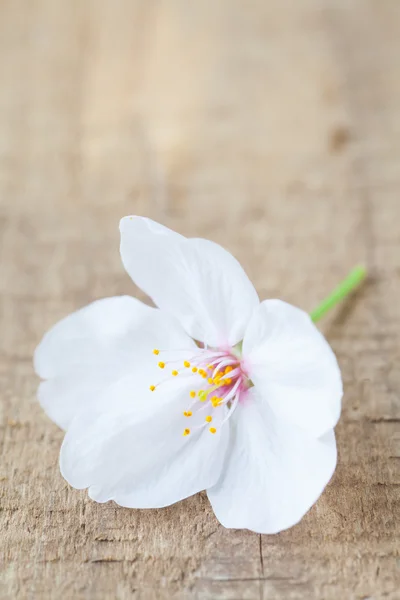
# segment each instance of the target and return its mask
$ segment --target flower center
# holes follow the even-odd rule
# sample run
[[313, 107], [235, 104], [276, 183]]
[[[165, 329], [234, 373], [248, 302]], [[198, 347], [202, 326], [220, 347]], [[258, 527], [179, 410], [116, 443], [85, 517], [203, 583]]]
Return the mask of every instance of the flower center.
[[[195, 355], [181, 361], [159, 361], [157, 366], [161, 369], [172, 368], [170, 374], [174, 377], [181, 375], [192, 378], [193, 385], [189, 395], [190, 401], [183, 415], [188, 418], [195, 416], [198, 423], [200, 417], [200, 423], [192, 429], [185, 427], [182, 435], [187, 436], [193, 431], [207, 426], [210, 433], [215, 434], [220, 427], [231, 417], [241, 397], [251, 385], [250, 381], [244, 367], [238, 348], [228, 350], [204, 348], [200, 348]], [[150, 386], [150, 391], [155, 391], [163, 382]], [[158, 349], [154, 349], [153, 354], [158, 356], [163, 353]]]

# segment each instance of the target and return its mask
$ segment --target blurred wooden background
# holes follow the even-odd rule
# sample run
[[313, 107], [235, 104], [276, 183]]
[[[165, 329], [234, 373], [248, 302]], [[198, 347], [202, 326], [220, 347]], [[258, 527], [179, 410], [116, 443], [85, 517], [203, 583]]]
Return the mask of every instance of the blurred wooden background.
[[[109, 599], [288, 600], [399, 599], [400, 376], [400, 3], [396, 0], [158, 0], [0, 0], [0, 463], [1, 599]], [[369, 284], [322, 326], [342, 366], [346, 389], [343, 416], [337, 430], [340, 457], [337, 472], [322, 498], [298, 526], [274, 537], [223, 529], [217, 522], [203, 493], [162, 511], [134, 511], [88, 501], [86, 494], [69, 488], [59, 474], [57, 459], [63, 435], [46, 417], [34, 400], [37, 383], [31, 364], [32, 352], [45, 330], [65, 314], [99, 297], [135, 292], [119, 261], [118, 218], [133, 213], [148, 215], [189, 236], [206, 236], [229, 248], [241, 261], [263, 297], [280, 297], [310, 310], [354, 264], [365, 262], [373, 273]]]

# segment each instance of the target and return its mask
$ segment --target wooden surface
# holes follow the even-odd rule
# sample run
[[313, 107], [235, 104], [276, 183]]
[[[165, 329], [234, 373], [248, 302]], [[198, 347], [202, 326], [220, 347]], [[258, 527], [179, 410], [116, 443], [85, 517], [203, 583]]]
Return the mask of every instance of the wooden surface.
[[[73, 599], [324, 600], [400, 599], [399, 550], [400, 430], [400, 3], [396, 0], [197, 0], [68, 0], [0, 0], [0, 376], [1, 398], [0, 463], [1, 599]], [[65, 314], [99, 297], [136, 292], [119, 262], [118, 218], [129, 213], [146, 214], [188, 235], [209, 237], [230, 249], [246, 268], [262, 297], [279, 297], [310, 310], [355, 263], [366, 262], [372, 273], [371, 282], [322, 326], [341, 363], [346, 389], [342, 419], [337, 428], [339, 463], [334, 478], [321, 499], [298, 526], [277, 536], [260, 536], [250, 532], [224, 530], [216, 520], [203, 493], [164, 510], [138, 511], [96, 504], [68, 486], [60, 476], [57, 461], [63, 435], [34, 401], [37, 384], [31, 365], [32, 352], [46, 329]]]

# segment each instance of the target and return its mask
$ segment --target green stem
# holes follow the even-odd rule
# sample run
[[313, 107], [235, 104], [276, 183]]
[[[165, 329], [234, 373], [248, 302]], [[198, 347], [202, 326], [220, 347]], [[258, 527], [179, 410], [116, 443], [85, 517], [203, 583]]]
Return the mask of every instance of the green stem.
[[329, 296], [322, 301], [320, 305], [315, 308], [310, 314], [310, 316], [313, 322], [319, 321], [325, 314], [357, 288], [367, 276], [367, 272], [365, 266], [356, 266], [349, 274], [333, 291]]

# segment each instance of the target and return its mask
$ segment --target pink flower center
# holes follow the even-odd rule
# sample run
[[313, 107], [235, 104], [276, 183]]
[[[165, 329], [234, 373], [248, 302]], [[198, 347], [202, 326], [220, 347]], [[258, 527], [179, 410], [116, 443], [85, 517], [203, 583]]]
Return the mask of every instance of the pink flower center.
[[[213, 434], [217, 432], [217, 423], [220, 428], [232, 415], [238, 403], [251, 384], [243, 364], [242, 358], [232, 349], [227, 350], [200, 348], [194, 356], [182, 361], [182, 367], [176, 367], [171, 370], [171, 375], [175, 377], [181, 374], [190, 377], [193, 381], [193, 386], [189, 394], [191, 401], [187, 409], [182, 413], [186, 417], [192, 417], [193, 413], [201, 410], [206, 412], [203, 423], [193, 429], [198, 429], [209, 425], [209, 432]], [[166, 362], [160, 361], [158, 365], [161, 370], [179, 361]], [[188, 436], [192, 430], [188, 427], [183, 430], [183, 435]], [[155, 391], [160, 384], [150, 386], [150, 391]], [[160, 350], [154, 348], [153, 353], [158, 357]]]

